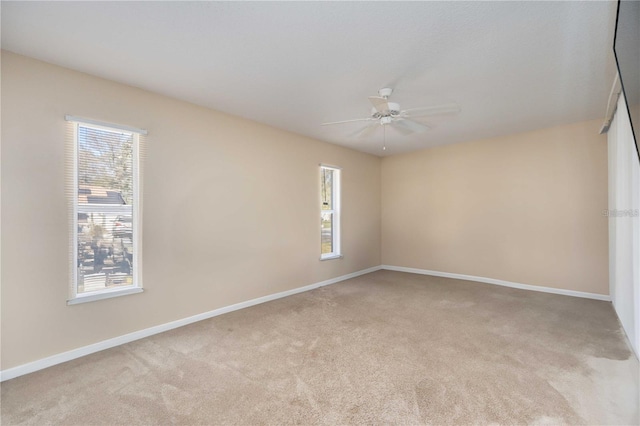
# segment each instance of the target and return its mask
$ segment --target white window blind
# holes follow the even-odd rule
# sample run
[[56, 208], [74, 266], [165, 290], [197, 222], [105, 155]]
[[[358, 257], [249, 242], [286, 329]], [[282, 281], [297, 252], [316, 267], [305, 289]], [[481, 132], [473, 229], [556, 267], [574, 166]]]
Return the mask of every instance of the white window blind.
[[140, 258], [141, 246], [139, 232], [141, 218], [139, 212], [139, 135], [145, 131], [122, 126], [112, 125], [66, 116], [67, 120], [74, 123], [74, 223], [72, 231], [74, 276], [70, 304], [94, 300], [141, 291]]
[[333, 167], [320, 165], [321, 215], [321, 260], [341, 257], [340, 244], [340, 169]]

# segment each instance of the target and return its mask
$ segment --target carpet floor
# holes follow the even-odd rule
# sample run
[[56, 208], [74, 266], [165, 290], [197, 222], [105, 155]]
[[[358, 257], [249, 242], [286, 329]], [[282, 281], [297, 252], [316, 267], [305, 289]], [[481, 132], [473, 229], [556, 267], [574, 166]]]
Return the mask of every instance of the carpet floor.
[[638, 362], [629, 347], [610, 303], [599, 301], [506, 288], [473, 282], [379, 270], [344, 282], [216, 317], [4, 382], [1, 386], [1, 424], [129, 425], [140, 424], [538, 424], [638, 424]]

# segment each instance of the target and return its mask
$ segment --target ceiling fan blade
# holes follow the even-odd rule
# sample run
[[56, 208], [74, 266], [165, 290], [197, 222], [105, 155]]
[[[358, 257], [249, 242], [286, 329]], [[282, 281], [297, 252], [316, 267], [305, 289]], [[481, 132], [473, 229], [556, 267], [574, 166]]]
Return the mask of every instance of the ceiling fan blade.
[[427, 124], [417, 122], [413, 120], [406, 118], [401, 121], [408, 127], [411, 128], [414, 132], [419, 133], [421, 133], [430, 130], [430, 126], [426, 125]]
[[363, 139], [368, 137], [370, 136], [377, 131], [380, 125], [377, 121], [374, 123], [372, 123], [368, 125], [349, 135], [348, 137], [354, 137], [359, 139]]
[[392, 124], [395, 128], [401, 132], [406, 134], [417, 133], [421, 133], [429, 130], [429, 127], [423, 124], [414, 121], [409, 119], [403, 119], [392, 122]]
[[332, 122], [322, 123], [321, 126], [333, 125], [338, 124], [348, 123], [352, 122], [369, 121], [376, 120], [373, 118], [369, 117], [367, 118], [355, 119], [347, 120]]
[[390, 124], [390, 126], [394, 128], [397, 131], [404, 135], [410, 135], [416, 132], [412, 131], [409, 127], [408, 129], [408, 126], [404, 125], [402, 121], [396, 121]]
[[388, 99], [387, 99], [383, 97], [375, 96], [371, 96], [368, 98], [371, 103], [378, 112], [384, 112], [389, 110]]
[[461, 111], [460, 106], [455, 103], [446, 104], [435, 106], [409, 109], [401, 111], [401, 117], [419, 117], [441, 115], [457, 114]]

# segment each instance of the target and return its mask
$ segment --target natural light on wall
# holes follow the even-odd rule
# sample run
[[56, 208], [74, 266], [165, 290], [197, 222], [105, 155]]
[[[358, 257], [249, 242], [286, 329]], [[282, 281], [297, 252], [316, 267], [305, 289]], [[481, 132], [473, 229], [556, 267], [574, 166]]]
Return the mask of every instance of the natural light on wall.
[[320, 166], [321, 206], [321, 259], [323, 260], [341, 257], [340, 244], [340, 170], [339, 168], [322, 165]]
[[144, 130], [67, 116], [67, 120], [73, 125], [73, 171], [70, 175], [73, 194], [71, 202], [73, 209], [71, 236], [72, 244], [72, 282], [69, 304], [85, 302], [142, 291], [140, 268], [140, 230], [139, 146], [140, 134], [146, 134]]

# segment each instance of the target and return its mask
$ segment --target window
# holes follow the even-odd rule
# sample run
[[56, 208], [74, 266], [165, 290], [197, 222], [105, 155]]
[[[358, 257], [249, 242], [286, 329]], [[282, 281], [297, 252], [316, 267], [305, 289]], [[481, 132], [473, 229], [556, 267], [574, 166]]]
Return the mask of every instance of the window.
[[73, 206], [74, 210], [73, 241], [73, 285], [70, 304], [141, 292], [140, 268], [139, 207], [140, 194], [138, 186], [138, 172], [139, 135], [147, 132], [118, 126], [101, 124], [88, 120], [77, 119], [67, 116], [67, 120], [74, 123], [74, 187]]
[[340, 244], [340, 169], [322, 165], [320, 169], [321, 174], [320, 178], [321, 190], [321, 260], [336, 258], [341, 257]]

